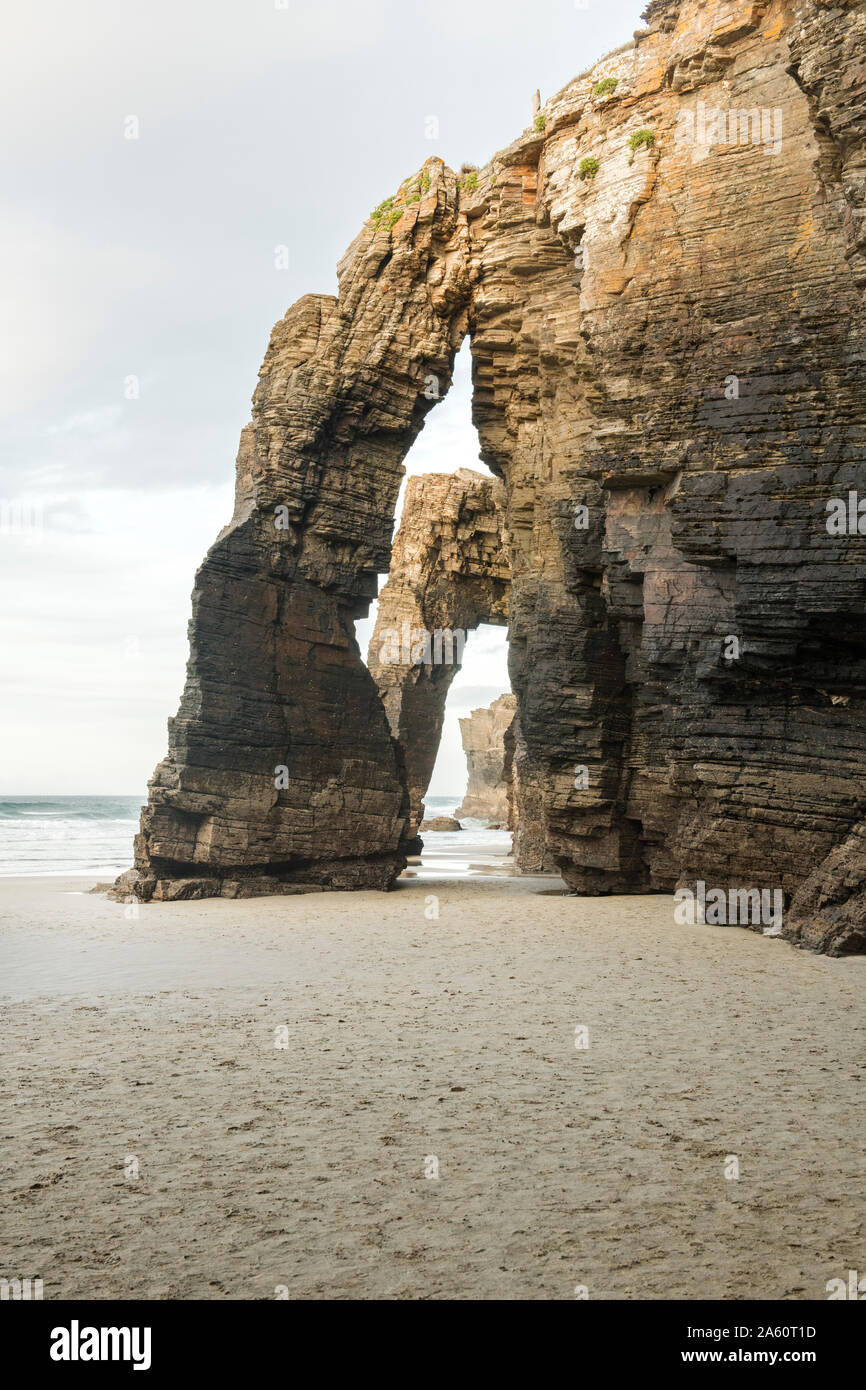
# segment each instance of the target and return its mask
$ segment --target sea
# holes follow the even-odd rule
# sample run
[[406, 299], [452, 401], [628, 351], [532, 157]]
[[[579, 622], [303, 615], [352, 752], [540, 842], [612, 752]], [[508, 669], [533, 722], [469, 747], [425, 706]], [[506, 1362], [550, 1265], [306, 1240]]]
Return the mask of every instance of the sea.
[[[488, 830], [484, 821], [460, 818], [461, 831], [424, 832], [420, 865], [410, 866], [409, 871], [424, 879], [433, 878], [471, 877], [481, 874], [489, 875], [498, 873], [502, 867], [504, 858], [510, 854], [512, 837], [510, 832]], [[462, 800], [462, 794], [458, 796], [427, 796], [424, 800], [426, 819], [443, 816], [452, 816]]]
[[141, 808], [146, 798], [140, 796], [40, 796], [0, 798], [0, 876], [85, 875], [107, 879], [130, 867], [133, 861], [133, 838], [137, 831]]
[[[29, 796], [0, 798], [0, 877], [21, 876], [83, 876], [109, 880], [133, 864], [133, 841], [145, 795], [133, 796]], [[422, 861], [424, 869], [448, 875], [474, 872], [470, 865], [507, 855], [511, 838], [509, 832], [489, 831], [481, 821], [465, 820], [461, 832], [426, 833]], [[452, 815], [463, 796], [425, 798], [427, 818]]]

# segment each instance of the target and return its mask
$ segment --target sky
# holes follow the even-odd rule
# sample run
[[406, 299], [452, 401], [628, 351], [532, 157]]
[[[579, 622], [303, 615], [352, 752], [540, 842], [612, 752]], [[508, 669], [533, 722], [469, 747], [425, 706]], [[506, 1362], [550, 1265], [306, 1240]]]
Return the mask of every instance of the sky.
[[[533, 90], [547, 98], [640, 26], [640, 0], [429, 0], [85, 0], [8, 9], [0, 61], [0, 328], [0, 794], [140, 794], [166, 747], [166, 719], [175, 713], [184, 678], [192, 580], [205, 551], [231, 513], [235, 455], [271, 327], [302, 293], [336, 293], [335, 265], [373, 207], [430, 155], [481, 164], [529, 125]], [[452, 692], [431, 794], [461, 793], [466, 780], [456, 718], [508, 688], [504, 629], [483, 628], [473, 635]], [[451, 393], [434, 410], [405, 464], [411, 473], [482, 466], [471, 421], [468, 351], [463, 350]]]

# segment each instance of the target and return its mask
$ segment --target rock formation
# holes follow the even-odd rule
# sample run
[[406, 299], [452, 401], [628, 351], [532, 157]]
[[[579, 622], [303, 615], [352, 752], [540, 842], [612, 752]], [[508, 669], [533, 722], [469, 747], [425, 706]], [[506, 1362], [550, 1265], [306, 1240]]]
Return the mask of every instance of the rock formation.
[[557, 864], [548, 841], [542, 782], [527, 750], [520, 725], [518, 709], [504, 737], [504, 764], [503, 775], [507, 790], [508, 812], [507, 824], [513, 832], [513, 857], [515, 872], [519, 874], [542, 874], [556, 872]]
[[408, 478], [400, 527], [396, 535], [388, 580], [379, 597], [377, 618], [368, 653], [368, 665], [378, 687], [393, 736], [401, 744], [409, 794], [409, 833], [413, 835], [423, 815], [423, 801], [439, 749], [447, 694], [460, 665], [465, 635], [481, 623], [507, 625], [510, 570], [504, 524], [504, 487], [500, 481], [464, 468], [453, 474], [428, 474]]
[[845, 840], [841, 841], [802, 883], [794, 896], [787, 922], [786, 933], [789, 938], [809, 947], [820, 949], [832, 954], [866, 952], [866, 822], [860, 821]]
[[459, 719], [462, 744], [467, 759], [468, 783], [464, 800], [454, 813], [458, 817], [482, 819], [507, 823], [513, 808], [509, 806], [508, 785], [505, 779], [505, 736], [511, 726], [516, 710], [516, 698], [511, 694], [502, 694], [487, 707], [473, 710], [469, 717]]
[[[866, 9], [862, 0], [652, 0], [636, 37], [543, 105], [534, 126], [477, 172], [461, 178], [432, 160], [368, 221], [341, 264], [339, 296], [303, 298], [275, 328], [240, 450], [236, 512], [196, 577], [187, 686], [136, 842], [140, 896], [390, 884], [404, 861], [413, 816], [400, 749], [351, 633], [386, 568], [401, 463], [435, 397], [448, 386], [455, 348], [468, 331], [473, 354], [474, 412], [484, 460], [501, 481], [509, 588], [510, 668], [523, 742], [521, 785], [534, 796], [546, 843], [567, 884], [583, 892], [663, 891], [685, 883], [783, 890], [788, 935], [821, 950], [863, 950], [866, 801], [866, 537], [858, 528], [859, 497], [866, 499], [863, 290], [866, 285]], [[852, 495], [846, 526], [829, 527], [828, 504]]]
[[240, 437], [234, 516], [209, 552], [195, 580], [186, 686], [178, 715], [169, 725], [169, 754], [156, 770], [136, 843], [136, 891], [143, 899], [246, 894], [323, 887], [388, 887], [405, 864], [408, 806], [399, 746], [392, 740], [376, 686], [357, 649], [353, 625], [377, 592], [377, 574], [387, 571], [402, 462], [435, 398], [431, 381], [447, 390], [456, 349], [467, 330], [468, 279], [462, 247], [469, 237], [454, 175], [436, 164], [429, 193], [394, 226], [386, 213], [368, 223], [338, 268], [339, 296], [306, 296], [290, 309], [273, 331], [253, 401], [253, 420]]

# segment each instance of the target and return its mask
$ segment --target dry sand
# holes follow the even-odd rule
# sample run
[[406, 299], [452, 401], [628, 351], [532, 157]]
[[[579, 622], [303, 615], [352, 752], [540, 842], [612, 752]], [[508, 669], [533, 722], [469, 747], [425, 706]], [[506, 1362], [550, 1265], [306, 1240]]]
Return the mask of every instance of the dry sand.
[[[826, 1280], [866, 1269], [863, 1166], [864, 960], [828, 960], [738, 928], [675, 926], [669, 897], [579, 899], [550, 893], [551, 881], [481, 878], [443, 883], [403, 880], [397, 891], [148, 906], [128, 921], [121, 906], [81, 892], [82, 880], [0, 880], [3, 1017], [2, 1277], [42, 1277], [47, 1297], [274, 1298], [280, 1285], [294, 1298], [570, 1299], [581, 1284], [592, 1298], [824, 1299]], [[425, 899], [439, 895], [439, 920], [425, 918]], [[589, 1028], [589, 1049], [575, 1049], [575, 1026]], [[727, 1156], [738, 1157], [740, 1180], [725, 1180]], [[424, 1177], [428, 1155], [438, 1158], [439, 1180]], [[138, 1159], [139, 1177], [123, 1175], [128, 1155]]]

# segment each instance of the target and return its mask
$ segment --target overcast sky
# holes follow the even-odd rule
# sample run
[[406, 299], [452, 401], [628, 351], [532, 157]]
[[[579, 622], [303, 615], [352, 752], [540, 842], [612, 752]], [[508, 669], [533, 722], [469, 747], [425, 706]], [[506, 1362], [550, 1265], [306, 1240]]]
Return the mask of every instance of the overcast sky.
[[[271, 327], [301, 293], [336, 291], [335, 264], [372, 208], [433, 153], [450, 163], [484, 162], [528, 125], [536, 86], [545, 98], [640, 27], [640, 0], [434, 0], [240, 0], [42, 1], [6, 10], [0, 66], [0, 145], [3, 157], [0, 294], [0, 557], [3, 678], [0, 693], [0, 793], [140, 794], [166, 747], [166, 720], [176, 709], [184, 675], [189, 598], [195, 569], [231, 510], [234, 457]], [[448, 726], [431, 793], [461, 792], [466, 779], [455, 718], [507, 688], [504, 632], [486, 628], [474, 636], [450, 701]], [[413, 472], [480, 466], [469, 416], [468, 364], [463, 353], [453, 392], [434, 410], [406, 465]], [[43, 531], [21, 530], [19, 504], [30, 499], [43, 508]], [[288, 269], [274, 265], [278, 246], [288, 247]]]

